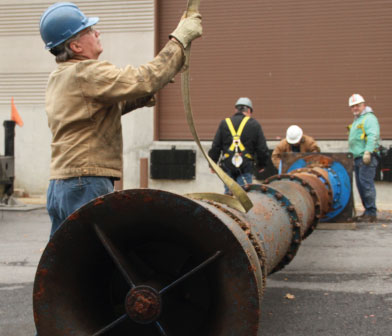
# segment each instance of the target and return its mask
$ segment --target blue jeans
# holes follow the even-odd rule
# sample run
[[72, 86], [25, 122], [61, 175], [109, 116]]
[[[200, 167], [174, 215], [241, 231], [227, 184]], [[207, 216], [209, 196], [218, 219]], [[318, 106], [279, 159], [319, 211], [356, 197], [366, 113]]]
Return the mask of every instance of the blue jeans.
[[51, 179], [47, 193], [47, 208], [52, 224], [50, 239], [55, 232], [66, 218], [76, 210], [90, 201], [102, 195], [113, 192], [114, 186], [112, 179], [105, 177], [85, 176], [87, 177], [78, 177], [66, 179], [52, 180]]
[[365, 214], [368, 215], [376, 216], [377, 212], [376, 203], [376, 191], [374, 182], [378, 160], [376, 155], [372, 154], [371, 162], [368, 166], [363, 163], [362, 157], [356, 158], [354, 161], [354, 166], [356, 183], [359, 194], [363, 205], [365, 209]]
[[[226, 171], [227, 175], [228, 175], [233, 179], [241, 186], [243, 187], [246, 184], [251, 184], [252, 182], [252, 174], [250, 173], [241, 173], [243, 174], [234, 173], [230, 171]], [[226, 185], [224, 185], [224, 193], [229, 195], [230, 191]]]

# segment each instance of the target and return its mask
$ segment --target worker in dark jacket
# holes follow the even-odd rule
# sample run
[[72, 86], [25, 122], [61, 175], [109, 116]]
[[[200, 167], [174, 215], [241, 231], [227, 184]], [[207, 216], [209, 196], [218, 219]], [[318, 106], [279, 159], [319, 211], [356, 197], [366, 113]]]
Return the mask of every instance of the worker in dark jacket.
[[[223, 170], [240, 185], [246, 189], [247, 185], [252, 183], [252, 175], [254, 162], [261, 173], [266, 165], [269, 154], [268, 148], [266, 142], [261, 126], [258, 121], [252, 118], [253, 108], [252, 101], [248, 98], [239, 98], [235, 105], [237, 111], [231, 118], [227, 118], [221, 122], [214, 138], [212, 146], [208, 153], [210, 157], [214, 162], [219, 163]], [[229, 189], [225, 185], [225, 194], [230, 194]]]

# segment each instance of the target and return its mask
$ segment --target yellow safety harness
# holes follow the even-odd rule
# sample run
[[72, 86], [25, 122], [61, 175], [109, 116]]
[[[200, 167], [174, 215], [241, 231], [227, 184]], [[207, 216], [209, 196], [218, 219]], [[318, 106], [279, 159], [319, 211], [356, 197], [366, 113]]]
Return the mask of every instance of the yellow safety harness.
[[[236, 131], [230, 118], [226, 118], [225, 120], [226, 122], [233, 139], [231, 146], [229, 147], [229, 151], [234, 153], [233, 154], [236, 155], [242, 155], [238, 152], [240, 151], [242, 153], [246, 151], [245, 147], [242, 143], [240, 138], [242, 134], [244, 128], [250, 117], [244, 117], [241, 122], [237, 131]], [[244, 156], [250, 159], [253, 159], [252, 155], [248, 153], [245, 153]], [[231, 154], [225, 152], [224, 157], [227, 158], [231, 156]]]
[[[362, 129], [362, 133], [360, 137], [361, 140], [367, 140], [367, 136], [364, 128], [364, 124], [367, 118], [367, 116], [365, 116], [363, 120], [360, 124], [355, 127], [358, 129]], [[352, 125], [351, 123], [348, 127], [348, 130], [351, 130], [352, 126]]]

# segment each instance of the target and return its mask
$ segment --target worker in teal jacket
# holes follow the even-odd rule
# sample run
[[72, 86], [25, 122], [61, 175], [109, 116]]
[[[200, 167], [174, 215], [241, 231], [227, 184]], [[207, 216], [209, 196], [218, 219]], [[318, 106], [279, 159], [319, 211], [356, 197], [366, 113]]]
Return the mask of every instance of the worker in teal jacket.
[[354, 158], [354, 169], [357, 188], [363, 205], [365, 210], [362, 215], [355, 217], [355, 220], [361, 222], [374, 222], [377, 220], [376, 193], [374, 180], [378, 163], [378, 152], [380, 137], [380, 129], [378, 120], [370, 106], [367, 106], [363, 97], [358, 94], [353, 94], [349, 99], [349, 107], [354, 116], [354, 121], [349, 127], [349, 135], [348, 140], [350, 153], [352, 153]]

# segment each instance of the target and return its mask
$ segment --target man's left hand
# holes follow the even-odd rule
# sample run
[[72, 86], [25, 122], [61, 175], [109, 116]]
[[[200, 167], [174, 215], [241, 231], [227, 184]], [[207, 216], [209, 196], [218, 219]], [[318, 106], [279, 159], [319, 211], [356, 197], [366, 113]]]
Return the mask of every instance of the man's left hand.
[[181, 43], [184, 49], [195, 39], [202, 36], [201, 15], [197, 12], [192, 12], [189, 16], [185, 17], [185, 13], [181, 20], [176, 29], [170, 34], [170, 38], [174, 37], [177, 41]]
[[371, 153], [369, 151], [365, 151], [364, 155], [363, 156], [363, 161], [365, 165], [369, 165], [371, 162]]

